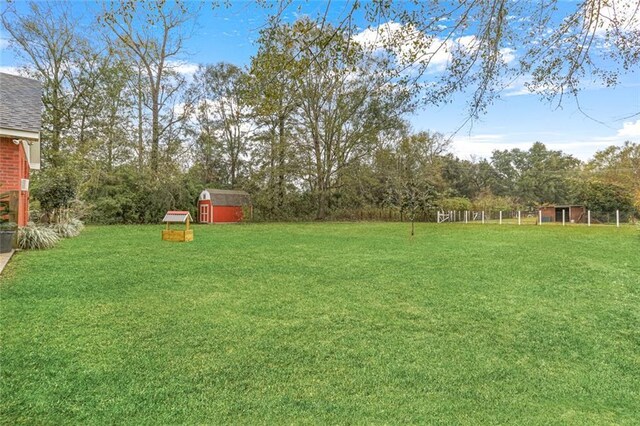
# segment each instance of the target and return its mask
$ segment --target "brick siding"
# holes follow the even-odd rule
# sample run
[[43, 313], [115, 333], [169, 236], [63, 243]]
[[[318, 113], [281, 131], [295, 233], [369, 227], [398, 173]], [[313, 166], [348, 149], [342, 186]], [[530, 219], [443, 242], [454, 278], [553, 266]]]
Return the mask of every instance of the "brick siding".
[[13, 138], [0, 138], [0, 193], [11, 191], [18, 191], [19, 195], [18, 205], [17, 220], [19, 226], [24, 226], [28, 222], [29, 202], [29, 195], [28, 191], [21, 191], [20, 188], [21, 179], [29, 179], [30, 169], [23, 147], [19, 144], [17, 145], [13, 143]]

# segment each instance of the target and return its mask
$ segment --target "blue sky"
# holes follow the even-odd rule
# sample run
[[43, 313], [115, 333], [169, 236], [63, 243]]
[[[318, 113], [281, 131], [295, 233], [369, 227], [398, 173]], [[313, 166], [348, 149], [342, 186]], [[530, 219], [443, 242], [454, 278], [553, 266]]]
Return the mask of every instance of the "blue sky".
[[[488, 157], [494, 149], [528, 148], [533, 142], [539, 141], [554, 149], [559, 149], [585, 160], [598, 150], [613, 144], [620, 145], [626, 140], [640, 143], [640, 116], [636, 115], [640, 110], [640, 73], [636, 71], [623, 77], [619, 85], [614, 88], [591, 87], [582, 91], [579, 100], [582, 113], [573, 98], [567, 98], [560, 107], [547, 103], [536, 95], [521, 93], [517, 87], [506, 92], [502, 98], [489, 107], [488, 111], [470, 126], [466, 126], [453, 136], [453, 152], [466, 159], [472, 156]], [[197, 63], [229, 62], [241, 66], [247, 65], [257, 48], [255, 44], [269, 11], [257, 7], [251, 2], [235, 1], [228, 7], [212, 8], [208, 2], [201, 9], [187, 45], [187, 52], [182, 59], [184, 73], [193, 72]], [[443, 107], [427, 107], [410, 117], [414, 129], [437, 131], [449, 136], [465, 121], [465, 94], [455, 95], [453, 102]], [[289, 22], [304, 14], [314, 16], [325, 13], [326, 4], [323, 0], [291, 4], [282, 17]], [[3, 33], [0, 37], [0, 71], [12, 72], [20, 62], [7, 47], [7, 35]], [[91, 16], [99, 8], [91, 2], [76, 2], [73, 7], [75, 12], [86, 17]], [[335, 21], [344, 13], [345, 2], [333, 1], [329, 10], [328, 19]], [[19, 1], [18, 8], [25, 7]]]

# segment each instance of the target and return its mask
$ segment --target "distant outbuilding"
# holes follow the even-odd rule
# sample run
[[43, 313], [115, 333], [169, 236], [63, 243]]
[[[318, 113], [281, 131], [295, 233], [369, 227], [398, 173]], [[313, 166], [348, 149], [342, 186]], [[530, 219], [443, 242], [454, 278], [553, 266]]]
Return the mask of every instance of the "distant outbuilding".
[[564, 212], [564, 220], [568, 223], [586, 223], [587, 219], [587, 210], [585, 206], [581, 205], [549, 205], [547, 206], [541, 206], [539, 209], [542, 223], [557, 222], [563, 222], [563, 210]]
[[248, 208], [251, 216], [252, 209], [250, 197], [248, 193], [244, 191], [234, 190], [206, 189], [201, 192], [198, 202], [198, 219], [199, 223], [234, 223], [241, 222], [244, 218], [244, 208]]

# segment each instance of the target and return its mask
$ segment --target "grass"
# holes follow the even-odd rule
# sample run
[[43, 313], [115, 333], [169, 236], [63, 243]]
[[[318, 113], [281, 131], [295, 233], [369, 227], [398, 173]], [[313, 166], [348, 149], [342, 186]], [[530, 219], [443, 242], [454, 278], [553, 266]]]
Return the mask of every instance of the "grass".
[[287, 224], [196, 227], [194, 243], [160, 242], [160, 226], [88, 227], [80, 237], [62, 241], [55, 250], [18, 253], [0, 278], [1, 375], [0, 421], [5, 424], [163, 424], [192, 423], [273, 424], [309, 423], [336, 424], [510, 423], [515, 424], [637, 424], [640, 416], [640, 235], [630, 228], [451, 225], [417, 224], [417, 237], [409, 240], [407, 224]]

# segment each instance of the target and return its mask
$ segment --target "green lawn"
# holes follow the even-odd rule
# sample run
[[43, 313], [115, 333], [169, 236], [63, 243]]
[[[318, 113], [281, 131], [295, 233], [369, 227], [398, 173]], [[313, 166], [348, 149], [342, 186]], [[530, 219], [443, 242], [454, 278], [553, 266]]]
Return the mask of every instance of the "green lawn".
[[163, 424], [192, 423], [273, 424], [389, 424], [426, 423], [499, 424], [631, 424], [640, 422], [640, 235], [633, 228], [419, 224], [415, 239], [408, 238], [408, 224], [286, 224], [196, 227], [194, 243], [161, 242], [159, 226], [88, 227], [79, 238], [64, 241], [54, 250], [18, 253], [0, 278], [1, 378], [0, 420], [6, 424]]

